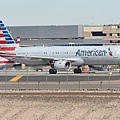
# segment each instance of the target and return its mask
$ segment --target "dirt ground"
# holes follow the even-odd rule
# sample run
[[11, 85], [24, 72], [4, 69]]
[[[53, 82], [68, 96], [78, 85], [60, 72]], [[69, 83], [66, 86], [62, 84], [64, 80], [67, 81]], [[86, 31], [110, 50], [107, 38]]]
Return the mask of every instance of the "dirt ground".
[[112, 97], [106, 96], [108, 97], [94, 96], [72, 96], [68, 95], [64, 96], [51, 96], [53, 95], [47, 96], [38, 96], [20, 95], [18, 96], [0, 96], [0, 120], [120, 120], [120, 99], [117, 95], [117, 97], [110, 96]]

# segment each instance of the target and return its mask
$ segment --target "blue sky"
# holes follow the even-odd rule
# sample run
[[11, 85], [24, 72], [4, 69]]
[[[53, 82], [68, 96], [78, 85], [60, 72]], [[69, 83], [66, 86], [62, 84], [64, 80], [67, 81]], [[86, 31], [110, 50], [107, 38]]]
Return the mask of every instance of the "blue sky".
[[120, 0], [3, 0], [1, 1], [0, 14], [1, 18], [7, 26], [11, 26], [30, 25], [93, 25], [91, 24], [96, 25], [112, 24], [116, 24], [120, 23]]

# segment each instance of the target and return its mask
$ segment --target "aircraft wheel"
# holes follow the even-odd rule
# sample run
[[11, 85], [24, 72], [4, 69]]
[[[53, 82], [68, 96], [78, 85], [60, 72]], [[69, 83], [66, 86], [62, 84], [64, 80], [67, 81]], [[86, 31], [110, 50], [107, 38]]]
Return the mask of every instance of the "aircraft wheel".
[[49, 74], [56, 74], [57, 72], [57, 70], [55, 69], [49, 69]]
[[74, 73], [82, 73], [82, 70], [80, 68], [76, 68], [75, 70], [74, 68]]

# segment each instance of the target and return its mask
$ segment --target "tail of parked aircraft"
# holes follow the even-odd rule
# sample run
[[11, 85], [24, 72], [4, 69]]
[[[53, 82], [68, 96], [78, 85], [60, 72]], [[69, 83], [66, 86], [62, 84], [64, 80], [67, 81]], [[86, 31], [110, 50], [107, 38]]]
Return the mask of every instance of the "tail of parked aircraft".
[[17, 37], [16, 41], [14, 40], [9, 31], [2, 21], [1, 19], [0, 22], [0, 52], [3, 53], [1, 52], [6, 52], [11, 51], [9, 52], [14, 51], [15, 51], [15, 48], [19, 46], [20, 42], [20, 37]]
[[[16, 40], [14, 40], [9, 31], [2, 21], [0, 19], [0, 54], [4, 54], [8, 52], [10, 53], [14, 53], [16, 47], [18, 47], [20, 43], [20, 37], [17, 37]], [[18, 63], [16, 63], [7, 59], [0, 57], [0, 68], [9, 67], [14, 65], [18, 65]]]
[[15, 42], [10, 33], [2, 21], [0, 19], [0, 44], [15, 44]]
[[16, 44], [20, 45], [20, 36], [18, 36], [15, 41], [16, 43]]

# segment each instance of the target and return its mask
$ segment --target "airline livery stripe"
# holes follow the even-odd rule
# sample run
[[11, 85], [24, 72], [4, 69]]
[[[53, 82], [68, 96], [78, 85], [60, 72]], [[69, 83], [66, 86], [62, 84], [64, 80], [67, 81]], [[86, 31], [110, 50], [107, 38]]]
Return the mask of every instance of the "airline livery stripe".
[[0, 34], [0, 37], [4, 37], [4, 34]]
[[6, 37], [0, 37], [0, 41], [6, 41], [5, 38]]
[[22, 78], [22, 75], [19, 75], [15, 77], [10, 80], [10, 82], [15, 82], [21, 78]]
[[12, 63], [16, 63], [12, 61], [0, 61], [0, 65], [4, 63], [9, 63], [7, 64]]
[[20, 44], [20, 41], [17, 41], [16, 44]]
[[14, 50], [15, 48], [16, 47], [11, 47], [5, 46], [7, 47], [1, 47], [0, 50]]
[[0, 23], [1, 28], [2, 26], [6, 26], [2, 23]]
[[8, 30], [4, 27], [2, 27], [0, 30]]
[[0, 39], [0, 44], [7, 44], [7, 41], [3, 40], [5, 41], [1, 41]]
[[7, 44], [15, 44], [15, 42], [13, 41], [7, 41], [6, 40]]
[[1, 54], [0, 52], [0, 56], [3, 57], [7, 57], [5, 58], [10, 57], [15, 57], [16, 55], [17, 54], [8, 55], [10, 54], [5, 55], [7, 54]]

